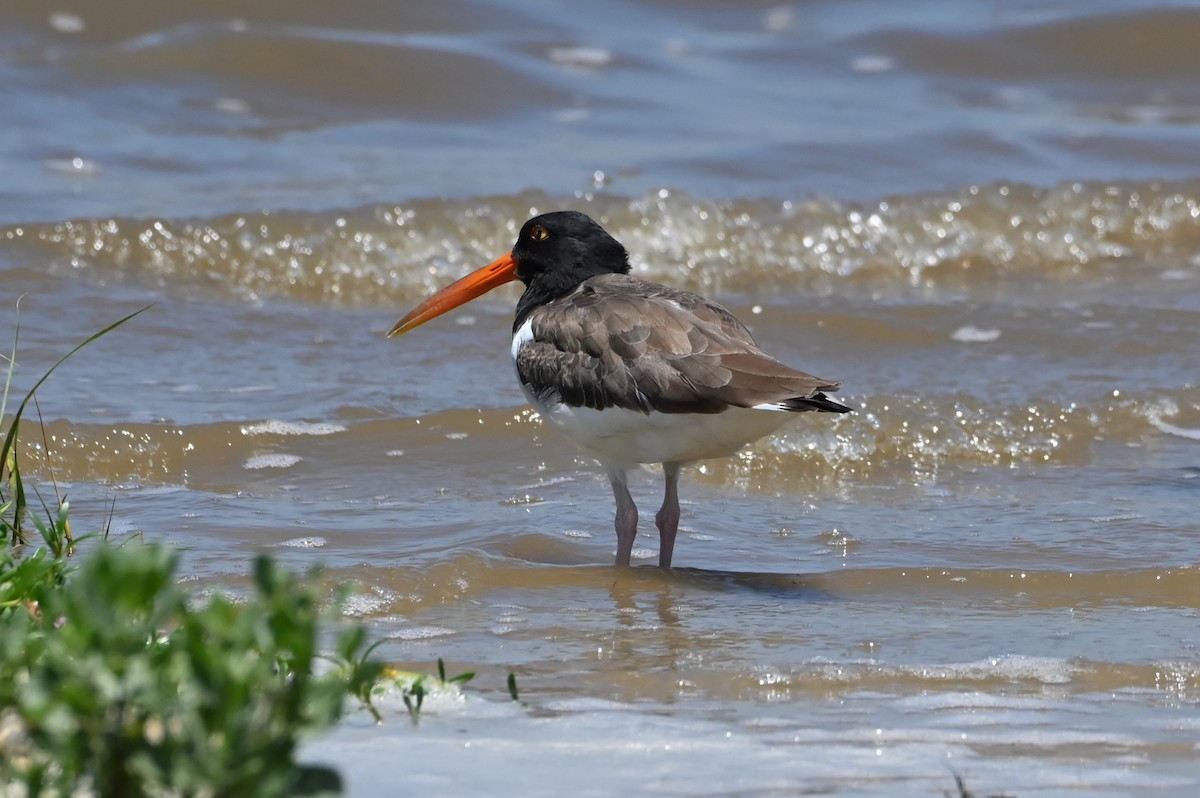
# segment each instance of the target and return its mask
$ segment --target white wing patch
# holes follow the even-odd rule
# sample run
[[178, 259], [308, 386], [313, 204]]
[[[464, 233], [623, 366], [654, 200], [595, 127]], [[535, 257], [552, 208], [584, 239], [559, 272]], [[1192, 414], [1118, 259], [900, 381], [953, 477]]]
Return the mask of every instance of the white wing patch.
[[751, 406], [757, 410], [763, 410], [788, 412], [788, 408], [781, 403], [764, 403]]

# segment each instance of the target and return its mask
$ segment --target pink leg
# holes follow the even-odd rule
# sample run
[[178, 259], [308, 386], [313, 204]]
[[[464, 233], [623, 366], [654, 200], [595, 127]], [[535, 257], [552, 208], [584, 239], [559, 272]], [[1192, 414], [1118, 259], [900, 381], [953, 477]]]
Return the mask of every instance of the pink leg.
[[665, 483], [664, 502], [656, 516], [656, 522], [660, 535], [660, 551], [659, 564], [660, 568], [670, 568], [675, 540], [680, 516], [677, 487], [682, 464], [674, 463], [663, 463]]
[[616, 504], [615, 527], [618, 542], [616, 560], [616, 566], [630, 566], [632, 547], [637, 534], [638, 511], [628, 489], [625, 471], [615, 468], [609, 468], [609, 478]]

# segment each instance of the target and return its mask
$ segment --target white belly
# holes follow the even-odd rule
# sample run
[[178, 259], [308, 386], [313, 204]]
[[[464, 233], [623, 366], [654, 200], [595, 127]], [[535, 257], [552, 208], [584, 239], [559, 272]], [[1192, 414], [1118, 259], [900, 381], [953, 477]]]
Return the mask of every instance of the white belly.
[[730, 456], [747, 444], [773, 432], [792, 417], [792, 413], [768, 410], [733, 408], [717, 414], [690, 414], [644, 413], [620, 408], [611, 408], [601, 411], [558, 404], [549, 406], [540, 404], [527, 394], [528, 398], [546, 421], [560, 430], [577, 445], [606, 464], [621, 465], [668, 462], [685, 463], [698, 460]]

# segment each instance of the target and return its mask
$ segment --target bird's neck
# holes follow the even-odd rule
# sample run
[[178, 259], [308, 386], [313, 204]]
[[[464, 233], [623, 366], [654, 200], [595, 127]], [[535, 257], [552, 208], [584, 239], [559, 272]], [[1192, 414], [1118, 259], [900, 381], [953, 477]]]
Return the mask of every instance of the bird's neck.
[[567, 275], [557, 274], [541, 274], [528, 282], [517, 304], [513, 328], [514, 334], [525, 321], [532, 311], [560, 297], [570, 294], [591, 275], [574, 276], [570, 279], [564, 279]]
[[629, 272], [630, 268], [626, 251], [613, 240], [612, 251], [601, 253], [603, 257], [583, 257], [559, 262], [552, 267], [537, 268], [538, 263], [529, 264], [528, 272], [523, 273], [522, 265], [518, 266], [517, 275], [525, 285], [525, 290], [517, 304], [514, 332], [519, 328], [533, 310], [554, 300], [572, 293], [590, 278], [605, 274], [624, 274]]

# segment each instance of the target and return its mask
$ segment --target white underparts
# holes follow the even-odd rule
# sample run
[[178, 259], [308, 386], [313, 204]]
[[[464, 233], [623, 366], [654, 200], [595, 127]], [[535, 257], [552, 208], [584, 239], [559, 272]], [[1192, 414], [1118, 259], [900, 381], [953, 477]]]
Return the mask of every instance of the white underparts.
[[579, 446], [605, 463], [626, 466], [639, 463], [675, 462], [683, 463], [732, 455], [747, 444], [773, 432], [796, 415], [791, 413], [770, 413], [748, 408], [730, 408], [721, 413], [710, 414], [643, 412], [616, 407], [600, 410], [540, 401], [526, 393], [545, 420], [558, 428]]

